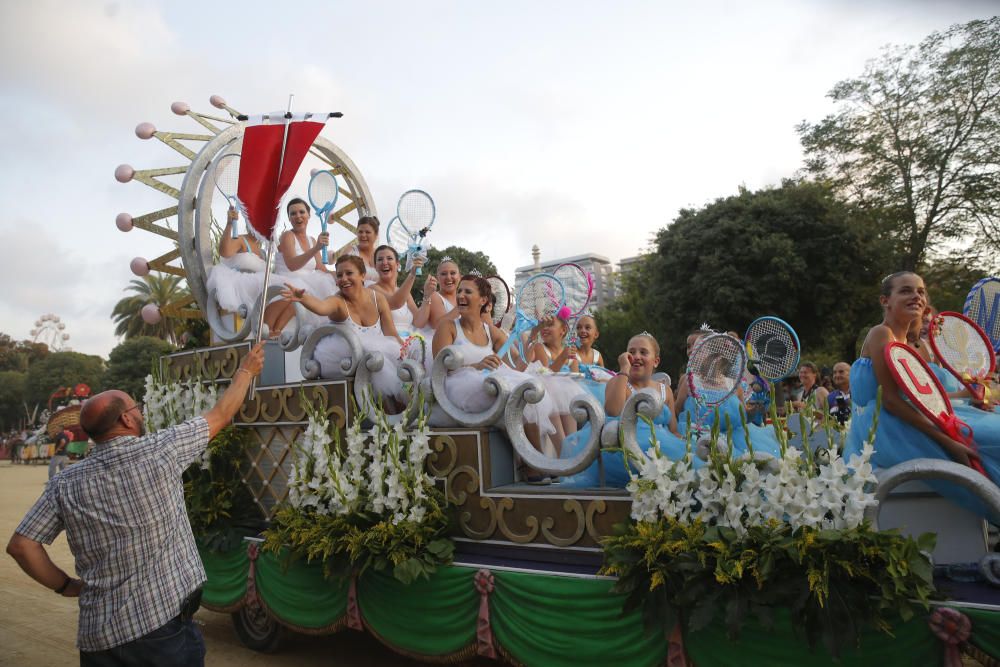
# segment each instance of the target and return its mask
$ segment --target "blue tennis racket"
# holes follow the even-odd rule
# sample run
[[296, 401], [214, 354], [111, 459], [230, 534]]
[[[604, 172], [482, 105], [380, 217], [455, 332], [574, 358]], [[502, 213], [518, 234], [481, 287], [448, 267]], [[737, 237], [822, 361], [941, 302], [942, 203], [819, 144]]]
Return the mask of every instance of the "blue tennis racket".
[[966, 299], [963, 309], [963, 314], [977, 324], [985, 332], [991, 343], [995, 352], [1000, 352], [1000, 279], [993, 277], [988, 277], [979, 281], [972, 287]]
[[[319, 170], [312, 174], [308, 187], [308, 197], [313, 208], [321, 223], [321, 231], [326, 234], [328, 227], [328, 218], [339, 196], [339, 189], [336, 178], [330, 170]], [[328, 250], [325, 245], [322, 249], [322, 261], [324, 265], [329, 264]]]
[[757, 319], [750, 324], [744, 337], [744, 342], [751, 372], [769, 381], [775, 381], [783, 379], [794, 373], [798, 366], [800, 358], [800, 346], [797, 334], [787, 322], [772, 316], [765, 316]]
[[[397, 217], [405, 230], [411, 234], [410, 248], [408, 254], [411, 257], [416, 254], [427, 252], [424, 241], [436, 218], [436, 208], [432, 198], [425, 191], [414, 189], [403, 193], [397, 204]], [[416, 271], [417, 276], [422, 274], [421, 269], [419, 266]]]
[[[212, 178], [216, 189], [226, 200], [230, 208], [240, 211], [237, 195], [240, 166], [240, 153], [228, 153], [222, 155], [216, 160], [212, 170]], [[239, 237], [238, 221], [234, 221], [231, 230], [231, 236], [234, 240]]]
[[516, 299], [516, 312], [515, 325], [508, 338], [497, 354], [501, 359], [509, 352], [512, 345], [516, 342], [521, 358], [525, 359], [522, 336], [544, 319], [555, 316], [565, 304], [565, 288], [558, 278], [548, 273], [539, 273], [528, 279], [518, 291]]

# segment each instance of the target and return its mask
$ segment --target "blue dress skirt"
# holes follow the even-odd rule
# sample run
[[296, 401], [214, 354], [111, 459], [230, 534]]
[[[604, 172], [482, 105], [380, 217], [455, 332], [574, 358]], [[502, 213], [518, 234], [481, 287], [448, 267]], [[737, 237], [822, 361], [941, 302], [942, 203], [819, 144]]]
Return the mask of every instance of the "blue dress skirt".
[[[759, 426], [750, 423], [744, 431], [740, 413], [740, 398], [734, 393], [717, 407], [701, 407], [691, 395], [686, 398], [683, 409], [678, 416], [678, 427], [683, 433], [687, 427], [688, 414], [690, 417], [692, 430], [706, 433], [711, 429], [715, 422], [717, 408], [720, 421], [720, 436], [725, 437], [727, 430], [727, 420], [733, 431], [733, 457], [739, 457], [747, 452], [747, 435], [755, 452], [765, 452], [780, 458], [780, 447], [772, 427], [767, 425]], [[697, 441], [697, 432], [692, 435], [692, 442]]]
[[[878, 468], [888, 468], [899, 463], [918, 458], [952, 460], [937, 442], [883, 408], [879, 413], [878, 426], [875, 436], [872, 463]], [[871, 360], [867, 358], [859, 358], [852, 366], [850, 376], [852, 403], [852, 418], [844, 453], [845, 459], [860, 451], [870, 432], [875, 412], [878, 385]], [[982, 516], [997, 522], [1000, 517], [990, 517], [984, 505], [969, 491], [948, 482], [928, 481], [928, 485], [941, 495]], [[975, 437], [983, 465], [990, 479], [996, 482], [1000, 477], [1000, 438], [989, 440], [990, 428], [983, 428], [985, 437], [981, 440], [977, 432]], [[997, 423], [999, 415], [979, 411], [986, 418], [992, 418], [991, 424]], [[968, 415], [960, 414], [960, 418], [965, 420]], [[975, 433], [977, 425], [970, 423]]]
[[[649, 451], [654, 433], [661, 453], [673, 460], [679, 460], [686, 452], [686, 441], [674, 435], [668, 430], [671, 414], [670, 408], [664, 404], [663, 411], [653, 420], [654, 428], [651, 432], [648, 424], [640, 419], [637, 428], [637, 441], [643, 451]], [[600, 456], [603, 467], [606, 487], [624, 488], [631, 478], [625, 468], [623, 456], [620, 452], [602, 452]], [[583, 488], [600, 487], [598, 462], [595, 460], [590, 466], [579, 473], [561, 478], [562, 487]], [[591, 425], [588, 423], [577, 432], [567, 437], [562, 446], [562, 458], [572, 458], [582, 449], [590, 434]], [[611, 417], [606, 424], [616, 428], [619, 420]], [[700, 467], [704, 463], [694, 456], [694, 468]], [[638, 472], [635, 463], [630, 464], [633, 475]]]

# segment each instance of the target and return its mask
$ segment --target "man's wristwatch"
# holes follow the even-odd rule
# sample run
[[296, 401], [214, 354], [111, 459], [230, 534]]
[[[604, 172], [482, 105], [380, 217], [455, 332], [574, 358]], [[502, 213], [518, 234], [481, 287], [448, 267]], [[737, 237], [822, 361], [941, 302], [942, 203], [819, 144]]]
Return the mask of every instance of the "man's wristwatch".
[[60, 595], [64, 593], [64, 592], [69, 586], [73, 580], [70, 576], [67, 575], [65, 580], [62, 585], [58, 588], [54, 590], [55, 593]]

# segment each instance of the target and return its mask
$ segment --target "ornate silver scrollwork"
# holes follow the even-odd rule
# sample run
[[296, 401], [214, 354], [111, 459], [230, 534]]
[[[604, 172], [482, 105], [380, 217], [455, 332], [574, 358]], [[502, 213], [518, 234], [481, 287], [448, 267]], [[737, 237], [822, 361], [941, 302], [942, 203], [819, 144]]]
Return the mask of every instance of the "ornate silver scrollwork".
[[[406, 359], [401, 361], [397, 373], [402, 382], [413, 382], [415, 390], [410, 393], [409, 400], [403, 411], [398, 414], [386, 414], [387, 421], [393, 425], [401, 423], [407, 428], [415, 422], [421, 411], [421, 403], [426, 401], [426, 394], [419, 389], [426, 373], [421, 363]], [[355, 399], [360, 410], [371, 420], [376, 419], [371, 393], [371, 375], [381, 370], [385, 363], [385, 356], [379, 351], [365, 353], [363, 362], [358, 365], [355, 376], [354, 389]], [[425, 403], [424, 410], [429, 409]]]
[[[316, 328], [307, 336], [303, 344], [300, 359], [300, 369], [304, 378], [308, 380], [318, 379], [322, 376], [327, 379], [346, 379], [354, 376], [364, 356], [362, 345], [356, 333], [344, 324], [331, 323]], [[324, 338], [331, 335], [344, 338], [350, 348], [350, 354], [339, 361], [339, 368], [332, 368], [322, 369], [318, 361], [313, 358], [317, 344]]]
[[[874, 495], [878, 505], [866, 507], [865, 517], [871, 524], [874, 530], [878, 530], [878, 516], [882, 503], [894, 488], [908, 481], [921, 480], [933, 480], [950, 482], [968, 490], [984, 504], [992, 516], [1000, 518], [1000, 488], [988, 478], [968, 467], [955, 462], [928, 458], [920, 458], [902, 462], [878, 473], [879, 484]], [[1000, 556], [987, 552], [980, 560], [979, 568], [981, 573], [988, 582], [995, 586], [1000, 586]]]
[[605, 420], [604, 409], [593, 396], [584, 391], [572, 399], [570, 410], [578, 424], [589, 419], [591, 427], [588, 438], [579, 452], [571, 458], [563, 459], [554, 459], [546, 456], [535, 448], [527, 438], [524, 428], [524, 411], [528, 404], [540, 402], [544, 396], [544, 388], [537, 379], [529, 379], [517, 385], [511, 393], [505, 410], [504, 421], [508, 436], [516, 452], [529, 467], [545, 475], [565, 476], [574, 474], [585, 469], [595, 460], [600, 448], [600, 436]]
[[637, 428], [640, 415], [654, 420], [663, 409], [663, 401], [656, 395], [647, 391], [637, 391], [630, 396], [624, 404], [619, 422], [616, 443], [619, 439], [623, 447], [628, 453], [630, 457], [634, 457], [643, 461], [647, 456], [640, 447], [637, 437]]
[[464, 358], [459, 348], [455, 346], [448, 346], [439, 352], [433, 363], [431, 375], [431, 383], [434, 399], [446, 414], [463, 426], [472, 427], [494, 426], [502, 417], [510, 394], [510, 390], [503, 378], [491, 374], [485, 375], [483, 381], [489, 395], [496, 397], [489, 407], [481, 413], [468, 413], [457, 406], [449, 399], [445, 390], [446, 379], [450, 371], [458, 370], [464, 366]]

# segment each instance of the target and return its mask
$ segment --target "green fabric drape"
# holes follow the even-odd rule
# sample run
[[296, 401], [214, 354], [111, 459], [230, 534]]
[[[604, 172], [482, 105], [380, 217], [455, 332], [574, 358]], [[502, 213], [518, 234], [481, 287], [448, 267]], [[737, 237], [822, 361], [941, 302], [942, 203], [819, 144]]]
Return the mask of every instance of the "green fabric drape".
[[206, 571], [207, 579], [203, 589], [202, 601], [208, 606], [222, 608], [229, 607], [241, 601], [245, 594], [249, 567], [249, 561], [244, 543], [240, 544], [238, 548], [232, 551], [221, 553], [215, 553], [199, 547], [199, 553]]
[[972, 623], [970, 643], [992, 657], [1000, 658], [1000, 614], [985, 610], [964, 608], [959, 606], [957, 609], [969, 617]]
[[942, 665], [944, 647], [929, 629], [926, 615], [918, 615], [908, 623], [893, 625], [894, 638], [874, 630], [861, 634], [861, 651], [843, 651], [839, 662], [835, 662], [820, 645], [812, 652], [803, 638], [793, 635], [791, 616], [786, 609], [775, 612], [775, 628], [763, 631], [754, 619], [748, 619], [741, 632], [739, 641], [728, 640], [723, 623], [716, 622], [701, 630], [686, 635], [684, 640], [687, 654], [696, 665], [765, 665], [771, 667], [808, 665], [812, 667], [905, 667]]
[[284, 555], [279, 556], [269, 553], [261, 552], [256, 562], [256, 585], [258, 593], [272, 613], [285, 623], [302, 628], [319, 629], [333, 626], [346, 614], [348, 583], [324, 578], [322, 564], [318, 562], [308, 563], [301, 561], [291, 564], [286, 571], [283, 566]]
[[359, 607], [365, 621], [375, 633], [394, 646], [410, 653], [428, 656], [443, 656], [458, 652], [474, 643], [479, 599], [474, 583], [475, 569], [459, 567], [440, 567], [429, 579], [419, 579], [408, 585], [400, 583], [390, 573], [366, 572], [359, 580], [357, 586]]
[[[614, 582], [606, 580], [494, 571], [496, 589], [491, 596], [491, 618], [494, 634], [499, 644], [518, 661], [527, 665], [564, 665], [574, 667], [586, 665], [657, 665], [663, 663], [667, 648], [666, 640], [661, 633], [645, 634], [639, 612], [622, 615], [623, 596], [609, 593]], [[721, 663], [700, 663], [708, 665]]]

